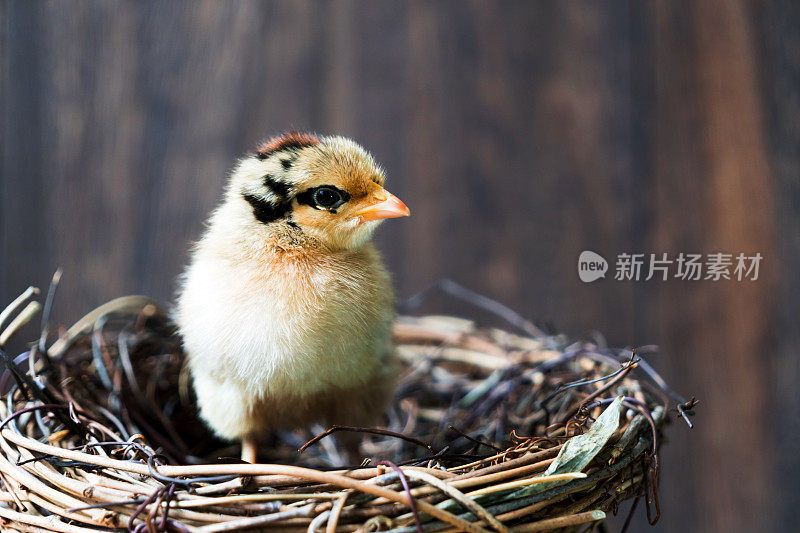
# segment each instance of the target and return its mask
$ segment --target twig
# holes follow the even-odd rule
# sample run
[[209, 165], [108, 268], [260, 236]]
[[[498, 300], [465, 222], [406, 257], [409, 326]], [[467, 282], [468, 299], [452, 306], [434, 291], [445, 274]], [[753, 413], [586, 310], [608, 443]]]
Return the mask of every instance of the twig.
[[482, 506], [473, 500], [470, 496], [463, 493], [451, 484], [445, 483], [425, 473], [412, 471], [407, 474], [412, 478], [423, 481], [437, 488], [458, 502], [468, 510], [474, 514], [478, 520], [482, 520], [500, 533], [509, 533], [507, 528], [496, 518]]
[[463, 437], [479, 445], [482, 445], [490, 448], [497, 452], [501, 452], [502, 449], [492, 444], [493, 443], [483, 441], [472, 437], [452, 425], [448, 425], [448, 428], [454, 431]]
[[26, 307], [11, 321], [7, 328], [0, 333], [0, 348], [3, 348], [12, 337], [36, 315], [42, 307], [36, 300], [28, 303]]
[[62, 276], [63, 271], [62, 267], [58, 267], [52, 277], [47, 293], [41, 319], [41, 329], [38, 346], [39, 351], [43, 356], [48, 367], [51, 365], [47, 351], [46, 344], [49, 331], [49, 321], [56, 292]]
[[[341, 512], [345, 504], [348, 497], [351, 493], [350, 491], [344, 491], [334, 504], [331, 510], [326, 529], [326, 533], [335, 533]], [[409, 495], [410, 501], [413, 501]], [[414, 510], [415, 514], [416, 510]]]
[[[397, 474], [404, 489], [407, 495], [410, 509], [416, 525], [417, 533], [422, 533], [422, 527], [418, 512], [416, 503], [406, 477], [406, 474], [395, 464], [389, 461], [382, 461], [378, 463], [378, 466], [384, 465], [391, 467]], [[330, 531], [326, 533], [331, 533]]]
[[517, 328], [533, 337], [545, 337], [545, 333], [512, 309], [492, 299], [477, 293], [449, 279], [441, 279], [433, 285], [407, 299], [401, 306], [407, 311], [412, 310], [420, 306], [434, 289], [438, 288], [444, 292], [476, 306], [498, 316]]
[[310, 516], [314, 508], [314, 503], [302, 507], [265, 515], [224, 522], [201, 527], [196, 530], [199, 533], [213, 533], [231, 531], [238, 531], [272, 523], [291, 518]]
[[40, 292], [38, 288], [30, 286], [7, 306], [4, 309], [0, 314], [0, 331], [2, 331], [8, 318], [20, 307], [31, 298]]
[[428, 449], [436, 453], [436, 449], [433, 446], [418, 439], [385, 429], [335, 425], [326, 430], [313, 438], [300, 447], [298, 451], [302, 452], [310, 446], [314, 444], [323, 438], [337, 431], [363, 432], [372, 434], [395, 437]]
[[595, 510], [544, 520], [543, 520], [515, 527], [515, 533], [525, 533], [545, 531], [583, 524], [589, 522], [604, 520], [607, 515], [601, 510]]
[[576, 479], [581, 479], [587, 477], [586, 473], [575, 472], [571, 473], [556, 474], [547, 476], [541, 476], [524, 479], [516, 481], [493, 485], [467, 493], [467, 496], [474, 497], [481, 495], [524, 487], [536, 484], [545, 483], [555, 481], [568, 481]]

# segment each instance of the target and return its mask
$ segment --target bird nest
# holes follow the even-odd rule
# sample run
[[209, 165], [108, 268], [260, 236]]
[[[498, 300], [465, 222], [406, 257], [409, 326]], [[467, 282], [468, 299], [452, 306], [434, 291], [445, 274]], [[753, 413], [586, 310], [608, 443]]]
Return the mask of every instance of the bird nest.
[[[5, 371], [0, 379], [0, 519], [4, 531], [237, 531], [241, 530], [306, 531], [568, 531], [591, 528], [628, 499], [634, 500], [626, 525], [641, 499], [651, 522], [658, 520], [658, 452], [662, 428], [671, 410], [687, 419], [692, 407], [672, 391], [636, 351], [607, 349], [596, 342], [571, 342], [530, 329], [531, 334], [518, 335], [495, 329], [479, 329], [471, 321], [450, 317], [399, 317], [394, 327], [395, 346], [404, 371], [394, 400], [380, 428], [335, 427], [276, 433], [261, 451], [262, 464], [240, 462], [238, 446], [215, 439], [197, 417], [180, 341], [159, 306], [142, 297], [127, 297], [105, 304], [65, 331], [47, 349], [49, 335], [45, 318], [41, 339], [16, 358], [2, 352]], [[11, 320], [0, 338], [0, 347], [40, 310], [30, 288], [0, 315], [0, 328]], [[362, 464], [342, 466], [347, 457], [337, 443], [343, 432], [360, 435]], [[45, 301], [45, 317], [53, 299]]]

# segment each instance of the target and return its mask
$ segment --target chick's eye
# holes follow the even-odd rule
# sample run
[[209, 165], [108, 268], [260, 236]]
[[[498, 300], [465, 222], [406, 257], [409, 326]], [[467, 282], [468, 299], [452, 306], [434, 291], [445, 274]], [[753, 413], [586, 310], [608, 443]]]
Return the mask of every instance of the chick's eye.
[[343, 198], [339, 191], [331, 187], [320, 187], [313, 192], [313, 201], [317, 206], [328, 209], [336, 207], [342, 203], [343, 203]]
[[307, 189], [296, 196], [298, 204], [307, 205], [318, 210], [327, 210], [335, 214], [335, 210], [350, 199], [350, 195], [345, 191], [331, 185], [324, 185]]

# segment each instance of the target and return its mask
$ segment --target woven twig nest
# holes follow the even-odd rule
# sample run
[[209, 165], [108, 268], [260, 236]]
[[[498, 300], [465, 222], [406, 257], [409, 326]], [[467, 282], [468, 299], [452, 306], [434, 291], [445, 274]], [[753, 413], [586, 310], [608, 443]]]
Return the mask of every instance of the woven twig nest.
[[[250, 465], [237, 461], [238, 446], [216, 440], [196, 417], [179, 340], [160, 309], [145, 298], [131, 297], [110, 302], [82, 319], [46, 350], [44, 340], [13, 360], [3, 352], [7, 369], [0, 380], [0, 474], [0, 514], [4, 531], [86, 531], [130, 529], [136, 531], [235, 531], [252, 528], [276, 531], [536, 531], [591, 528], [627, 499], [645, 499], [650, 521], [657, 519], [658, 446], [663, 422], [676, 396], [638, 355], [628, 350], [609, 350], [588, 342], [568, 343], [560, 336], [519, 336], [495, 329], [477, 329], [472, 322], [452, 317], [401, 317], [393, 330], [404, 374], [383, 428], [334, 428], [318, 437], [324, 428], [275, 435], [261, 453], [270, 463]], [[339, 431], [362, 433], [363, 464], [344, 467], [336, 440]], [[38, 309], [32, 303], [5, 332], [5, 339]], [[29, 294], [0, 316], [0, 326], [24, 304]]]

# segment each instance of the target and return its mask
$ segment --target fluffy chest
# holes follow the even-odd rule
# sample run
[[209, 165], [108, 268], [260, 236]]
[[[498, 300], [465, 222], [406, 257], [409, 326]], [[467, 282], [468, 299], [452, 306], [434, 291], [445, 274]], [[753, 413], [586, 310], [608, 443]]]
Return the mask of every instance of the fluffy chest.
[[286, 390], [310, 394], [327, 388], [356, 385], [366, 382], [379, 371], [388, 352], [392, 307], [392, 296], [388, 276], [377, 258], [368, 254], [362, 257], [336, 258], [320, 262], [288, 261], [279, 264], [220, 261], [199, 256], [188, 269], [179, 303], [178, 320], [193, 371], [216, 376], [221, 380], [235, 381], [255, 395], [279, 394]]

